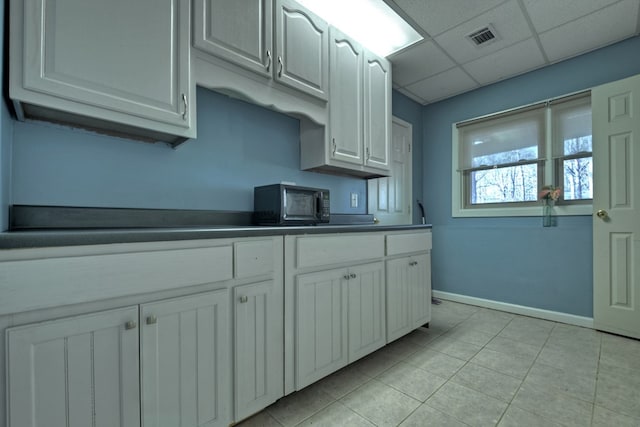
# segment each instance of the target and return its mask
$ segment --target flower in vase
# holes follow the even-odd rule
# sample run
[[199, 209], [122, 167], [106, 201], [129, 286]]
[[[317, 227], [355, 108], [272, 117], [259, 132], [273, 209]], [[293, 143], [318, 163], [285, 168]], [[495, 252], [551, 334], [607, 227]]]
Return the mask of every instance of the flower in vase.
[[539, 198], [544, 201], [557, 201], [560, 197], [562, 191], [560, 187], [557, 187], [549, 185], [542, 188], [539, 194]]

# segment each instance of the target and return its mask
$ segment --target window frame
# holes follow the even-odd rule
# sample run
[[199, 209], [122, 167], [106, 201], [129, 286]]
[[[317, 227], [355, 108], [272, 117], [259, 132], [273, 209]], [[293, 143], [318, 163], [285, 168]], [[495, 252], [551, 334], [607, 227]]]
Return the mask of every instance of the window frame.
[[[532, 201], [478, 204], [474, 206], [465, 206], [466, 199], [469, 189], [466, 183], [466, 172], [460, 169], [460, 123], [500, 116], [531, 108], [542, 103], [545, 104], [545, 129], [544, 154], [538, 162], [538, 189], [547, 184], [557, 185], [562, 173], [555, 172], [561, 165], [553, 155], [553, 141], [552, 110], [550, 106], [552, 102], [556, 103], [564, 98], [568, 100], [584, 96], [590, 96], [590, 90], [573, 93], [542, 102], [538, 102], [507, 110], [452, 124], [452, 217], [511, 217], [540, 216], [542, 203], [538, 200]], [[554, 215], [562, 216], [581, 215], [589, 215], [593, 214], [592, 199], [564, 201], [554, 206]]]

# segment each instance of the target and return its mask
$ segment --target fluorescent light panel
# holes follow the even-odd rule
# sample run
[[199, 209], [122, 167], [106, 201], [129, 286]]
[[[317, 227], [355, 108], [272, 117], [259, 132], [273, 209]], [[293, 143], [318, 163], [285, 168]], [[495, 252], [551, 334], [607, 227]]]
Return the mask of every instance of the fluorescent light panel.
[[382, 0], [299, 0], [297, 1], [329, 23], [354, 39], [371, 51], [381, 56], [385, 57], [424, 38], [417, 32]]

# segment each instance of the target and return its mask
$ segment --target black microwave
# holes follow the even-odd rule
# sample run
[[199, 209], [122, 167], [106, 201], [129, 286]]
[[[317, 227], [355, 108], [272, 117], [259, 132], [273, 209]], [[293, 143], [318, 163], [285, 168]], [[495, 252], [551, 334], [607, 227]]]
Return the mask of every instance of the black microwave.
[[254, 223], [258, 225], [311, 225], [330, 222], [330, 201], [329, 190], [286, 184], [273, 184], [273, 185], [254, 187]]

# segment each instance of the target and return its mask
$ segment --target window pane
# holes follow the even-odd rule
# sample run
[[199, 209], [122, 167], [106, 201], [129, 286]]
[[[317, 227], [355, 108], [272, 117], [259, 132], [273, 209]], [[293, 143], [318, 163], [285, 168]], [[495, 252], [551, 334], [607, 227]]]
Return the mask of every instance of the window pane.
[[517, 162], [523, 160], [537, 160], [544, 151], [544, 109], [540, 108], [501, 116], [461, 127], [460, 166], [461, 170], [469, 169], [481, 166], [491, 166]]
[[563, 161], [564, 200], [572, 200], [593, 199], [593, 180], [592, 157], [585, 157], [576, 159], [566, 160]]
[[470, 204], [504, 203], [534, 201], [537, 199], [538, 173], [538, 168], [536, 164], [527, 164], [529, 165], [514, 166], [478, 171], [469, 172]]
[[592, 152], [591, 135], [592, 137], [592, 117], [590, 97], [586, 97], [561, 103], [552, 106], [553, 138], [553, 156], [557, 158], [583, 152]]

